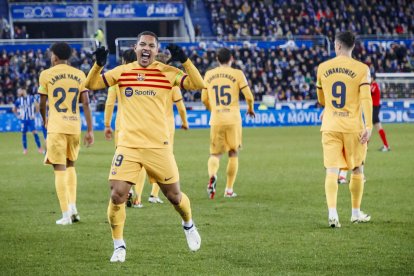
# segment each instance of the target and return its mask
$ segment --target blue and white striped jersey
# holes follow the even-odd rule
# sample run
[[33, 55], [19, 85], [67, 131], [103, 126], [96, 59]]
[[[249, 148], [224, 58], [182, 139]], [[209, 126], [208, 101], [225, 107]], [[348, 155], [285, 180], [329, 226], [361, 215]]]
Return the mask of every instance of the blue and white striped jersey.
[[28, 95], [24, 97], [18, 97], [15, 102], [14, 104], [19, 114], [19, 118], [22, 120], [30, 120], [35, 118], [35, 97], [32, 95]]

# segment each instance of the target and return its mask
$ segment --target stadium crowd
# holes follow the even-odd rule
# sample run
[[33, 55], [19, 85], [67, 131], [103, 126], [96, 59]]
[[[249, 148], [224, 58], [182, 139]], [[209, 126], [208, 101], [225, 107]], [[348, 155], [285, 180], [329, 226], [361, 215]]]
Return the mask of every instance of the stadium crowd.
[[[330, 57], [324, 47], [316, 46], [309, 48], [258, 48], [255, 44], [246, 43], [242, 46], [232, 48], [235, 59], [235, 65], [244, 71], [254, 94], [256, 101], [260, 101], [264, 95], [271, 95], [276, 97], [277, 101], [284, 101], [316, 99], [315, 82], [317, 65]], [[31, 50], [25, 51], [8, 52], [4, 49], [0, 55], [0, 104], [10, 104], [14, 102], [17, 88], [21, 82], [25, 82], [29, 89], [29, 93], [37, 93], [39, 72], [50, 66], [49, 55], [48, 51], [44, 52]], [[363, 43], [358, 43], [354, 51], [355, 58], [369, 65], [372, 72], [412, 72], [414, 67], [414, 42], [408, 49], [404, 44], [393, 45], [389, 48], [381, 47], [366, 48]], [[191, 47], [186, 49], [188, 55], [203, 75], [207, 70], [217, 66], [215, 49], [199, 47]], [[91, 68], [92, 62], [91, 54], [83, 50], [79, 53], [75, 48], [70, 63], [87, 74]], [[105, 101], [105, 92], [90, 94], [91, 102], [98, 104]], [[200, 101], [200, 92], [188, 92], [184, 93], [186, 101]], [[385, 90], [385, 97], [394, 98], [396, 95], [387, 95]]]
[[[44, 52], [40, 50], [34, 51], [35, 50], [8, 52], [4, 48], [0, 54], [0, 104], [13, 104], [17, 95], [17, 89], [21, 84], [25, 83], [28, 88], [28, 93], [34, 94], [37, 93], [38, 87], [38, 81], [40, 72], [50, 67], [49, 51], [47, 50]], [[71, 65], [81, 70], [87, 74], [91, 67], [93, 62], [91, 53], [84, 51], [79, 52], [74, 48], [70, 61]], [[105, 102], [105, 94], [102, 92], [90, 94], [91, 103]]]
[[324, 1], [312, 0], [308, 1], [298, 0], [255, 0], [251, 1], [229, 0], [206, 0], [205, 2], [211, 16], [213, 30], [219, 38], [236, 39], [253, 36], [259, 36], [273, 38], [285, 35], [324, 35], [333, 40], [336, 30], [348, 29], [356, 33], [365, 35], [392, 34], [414, 34], [414, 2], [409, 0], [398, 0], [394, 1], [380, 0], [375, 1], [357, 0]]

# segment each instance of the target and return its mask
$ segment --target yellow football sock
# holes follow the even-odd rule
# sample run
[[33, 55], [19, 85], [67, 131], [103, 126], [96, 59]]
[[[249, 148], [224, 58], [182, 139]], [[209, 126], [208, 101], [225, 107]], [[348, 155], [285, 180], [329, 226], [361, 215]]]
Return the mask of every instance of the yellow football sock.
[[68, 189], [66, 179], [66, 172], [64, 171], [58, 171], [54, 170], [55, 176], [55, 185], [56, 191], [60, 205], [60, 206], [62, 213], [66, 212], [69, 210], [68, 203]]
[[69, 204], [76, 204], [77, 183], [77, 177], [75, 167], [67, 167], [66, 171], [66, 175], [68, 188], [68, 200]]
[[363, 181], [364, 177], [363, 174], [352, 174], [351, 177], [349, 185], [349, 189], [351, 193], [352, 208], [357, 209], [355, 208], [360, 208], [361, 203], [363, 194], [364, 187], [364, 183]]
[[158, 197], [160, 189], [159, 185], [157, 183], [153, 183], [152, 186], [151, 196], [156, 197]]
[[114, 239], [118, 240], [122, 240], [123, 238], [123, 231], [126, 218], [125, 203], [124, 203], [117, 205], [113, 204], [111, 199], [110, 200], [107, 211], [108, 220], [111, 227], [112, 237]]
[[325, 191], [327, 203], [328, 208], [336, 208], [337, 204], [337, 199], [338, 185], [337, 183], [338, 175], [334, 173], [328, 173], [326, 174], [325, 183]]
[[208, 169], [209, 177], [216, 175], [219, 168], [219, 158], [216, 157], [211, 155], [208, 161]]
[[237, 175], [238, 169], [238, 157], [229, 157], [228, 161], [227, 172], [227, 180], [226, 189], [232, 190]]
[[176, 210], [180, 215], [181, 216], [183, 221], [185, 222], [189, 222], [192, 218], [191, 208], [189, 199], [185, 193], [181, 192], [181, 196], [182, 195], [180, 203], [177, 205], [173, 205]]
[[142, 193], [146, 177], [146, 170], [142, 167], [141, 171], [139, 173], [137, 182], [134, 186], [134, 190], [137, 197], [135, 201], [141, 203], [142, 201], [141, 202], [142, 197]]

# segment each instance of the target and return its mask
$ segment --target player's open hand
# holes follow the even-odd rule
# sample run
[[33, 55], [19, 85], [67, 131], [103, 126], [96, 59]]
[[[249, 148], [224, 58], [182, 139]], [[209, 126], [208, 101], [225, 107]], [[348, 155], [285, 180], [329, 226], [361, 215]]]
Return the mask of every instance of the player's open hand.
[[88, 131], [84, 137], [83, 141], [85, 146], [87, 147], [91, 147], [89, 146], [93, 145], [94, 141], [94, 136], [93, 131]]
[[255, 114], [254, 110], [248, 110], [246, 113], [247, 115], [253, 118], [255, 118]]
[[113, 129], [112, 131], [111, 127], [105, 127], [104, 132], [105, 139], [109, 141], [112, 140], [113, 134]]
[[107, 60], [107, 55], [108, 57], [109, 50], [102, 46], [102, 47], [97, 48], [93, 53], [95, 56], [96, 62], [98, 66], [102, 67], [106, 64]]
[[186, 62], [188, 58], [187, 56], [182, 49], [182, 48], [175, 44], [169, 44], [166, 48], [170, 51], [171, 55], [171, 57], [167, 62], [167, 64], [172, 62], [174, 61], [178, 61], [182, 63]]
[[371, 136], [372, 130], [373, 129], [365, 129], [360, 136], [360, 143], [363, 144], [367, 143], [369, 140]]

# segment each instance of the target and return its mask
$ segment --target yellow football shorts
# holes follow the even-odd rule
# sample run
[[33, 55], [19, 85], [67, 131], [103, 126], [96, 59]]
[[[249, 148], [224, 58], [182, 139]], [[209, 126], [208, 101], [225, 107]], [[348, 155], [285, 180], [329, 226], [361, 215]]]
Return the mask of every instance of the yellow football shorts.
[[143, 166], [145, 168], [150, 179], [162, 184], [171, 184], [179, 181], [179, 174], [177, 165], [173, 154], [170, 147], [166, 148], [153, 149], [145, 148], [140, 149], [123, 147], [124, 146], [118, 146], [115, 153], [112, 163], [109, 175], [109, 180], [118, 180], [127, 181], [136, 184], [138, 175]]
[[48, 133], [46, 141], [46, 146], [47, 150], [44, 161], [45, 164], [59, 164], [66, 165], [68, 159], [72, 161], [76, 161], [77, 160], [80, 148], [80, 135], [78, 134]]
[[211, 125], [210, 136], [210, 154], [221, 154], [228, 151], [233, 150], [238, 150], [241, 148], [242, 140], [242, 126], [239, 124], [234, 124], [230, 125]]
[[367, 144], [361, 144], [359, 141], [360, 134], [358, 133], [325, 132], [322, 132], [322, 141], [324, 160], [324, 164], [325, 168], [347, 168], [348, 170], [352, 170], [356, 167], [358, 167], [363, 164], [366, 157], [367, 148]]

